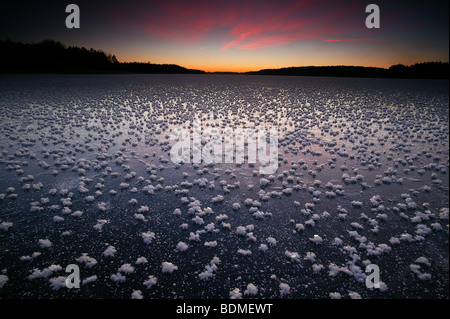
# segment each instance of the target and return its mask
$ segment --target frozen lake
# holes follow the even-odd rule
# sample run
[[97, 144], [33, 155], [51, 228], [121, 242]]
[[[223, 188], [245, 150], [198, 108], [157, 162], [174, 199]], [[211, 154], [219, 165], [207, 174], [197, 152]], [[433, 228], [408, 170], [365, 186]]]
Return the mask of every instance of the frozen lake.
[[[389, 298], [449, 298], [449, 233], [448, 222], [449, 200], [449, 102], [448, 81], [216, 75], [0, 75], [0, 298]], [[278, 132], [278, 170], [272, 174], [261, 174], [258, 164], [242, 163], [173, 163], [169, 153], [176, 141], [169, 139], [172, 129], [183, 128], [192, 133], [194, 119], [201, 121], [202, 129], [214, 128], [219, 132], [240, 128], [276, 128]], [[64, 283], [68, 264], [79, 265], [81, 288], [68, 289]], [[365, 268], [370, 264], [378, 265], [380, 272], [380, 289], [367, 289]]]

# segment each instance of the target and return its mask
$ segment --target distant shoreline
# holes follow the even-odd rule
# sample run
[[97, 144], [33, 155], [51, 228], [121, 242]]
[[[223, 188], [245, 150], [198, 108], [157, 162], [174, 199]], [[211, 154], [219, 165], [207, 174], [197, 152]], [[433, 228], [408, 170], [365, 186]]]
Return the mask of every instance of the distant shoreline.
[[246, 72], [206, 72], [202, 70], [190, 69], [174, 64], [160, 64], [136, 62], [119, 62], [114, 55], [108, 54], [100, 50], [89, 49], [76, 47], [67, 47], [62, 43], [51, 40], [45, 40], [39, 43], [27, 44], [10, 40], [0, 41], [0, 51], [4, 57], [0, 60], [0, 74], [199, 74], [270, 75], [334, 77], [379, 78], [431, 79], [449, 79], [450, 70], [448, 62], [423, 62], [408, 66], [401, 64], [394, 65], [388, 68], [337, 65], [339, 66], [313, 66], [287, 67], [275, 69], [268, 69]]

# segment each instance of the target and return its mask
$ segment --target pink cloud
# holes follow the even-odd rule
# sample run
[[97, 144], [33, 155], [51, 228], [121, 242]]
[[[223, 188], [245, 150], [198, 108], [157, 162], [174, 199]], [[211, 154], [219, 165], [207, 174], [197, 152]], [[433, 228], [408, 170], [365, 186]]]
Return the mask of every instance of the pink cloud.
[[161, 2], [156, 2], [150, 5], [143, 1], [139, 6], [129, 9], [111, 6], [109, 15], [114, 18], [115, 23], [128, 28], [132, 28], [143, 32], [153, 38], [189, 45], [194, 45], [213, 39], [221, 44], [222, 50], [236, 49], [245, 50], [252, 50], [285, 45], [302, 40], [324, 40], [328, 42], [339, 42], [335, 38], [342, 41], [350, 39], [357, 39], [365, 28], [364, 23], [365, 19], [364, 6], [360, 1], [335, 1], [332, 5], [310, 0], [290, 1], [207, 1], [177, 1], [168, 0]]
[[324, 40], [327, 42], [367, 42], [374, 41], [374, 39], [356, 39], [349, 38], [345, 39], [330, 39]]

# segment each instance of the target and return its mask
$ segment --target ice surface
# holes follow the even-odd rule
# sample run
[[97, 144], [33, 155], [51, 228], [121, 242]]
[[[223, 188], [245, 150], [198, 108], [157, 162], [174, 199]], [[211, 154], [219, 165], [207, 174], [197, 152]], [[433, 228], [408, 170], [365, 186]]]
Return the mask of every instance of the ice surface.
[[[446, 81], [294, 77], [162, 75], [22, 75], [14, 77], [1, 75], [0, 83], [0, 298], [40, 297], [133, 298], [252, 298], [448, 298], [448, 167], [449, 163], [448, 86]], [[218, 133], [241, 128], [274, 128], [278, 129], [278, 171], [269, 175], [260, 173], [260, 162], [249, 163], [247, 138], [241, 135], [233, 138], [242, 141], [246, 149], [235, 152], [231, 163], [190, 162], [175, 164], [170, 161], [170, 149], [177, 141], [169, 139], [171, 129], [184, 128], [192, 136], [195, 130], [211, 129]], [[70, 264], [78, 264], [84, 289], [70, 290], [64, 287], [64, 268]], [[365, 267], [372, 263], [379, 265], [381, 277], [379, 290], [365, 287]], [[190, 140], [191, 149], [201, 150], [208, 142]], [[236, 163], [236, 155], [243, 155], [244, 163]]]

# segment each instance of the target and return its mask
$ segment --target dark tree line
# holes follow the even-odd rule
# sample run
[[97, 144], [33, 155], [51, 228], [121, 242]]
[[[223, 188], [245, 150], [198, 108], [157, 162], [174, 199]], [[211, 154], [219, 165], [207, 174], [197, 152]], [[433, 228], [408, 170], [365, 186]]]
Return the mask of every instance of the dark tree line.
[[[0, 73], [193, 73], [197, 74], [204, 73], [204, 71], [188, 69], [174, 64], [158, 64], [133, 62], [129, 63], [117, 61], [115, 56], [102, 51], [71, 46], [67, 47], [60, 42], [49, 40], [30, 44], [8, 40], [0, 41]], [[355, 77], [398, 78], [424, 78], [449, 79], [449, 62], [425, 62], [408, 66], [401, 64], [393, 65], [388, 69], [372, 67], [350, 66], [323, 66], [291, 67], [276, 69], [267, 69], [244, 73], [252, 75], [281, 75], [314, 76]]]
[[445, 79], [449, 79], [449, 62], [427, 62], [425, 63], [418, 63], [410, 66], [406, 66], [402, 64], [393, 65], [388, 69], [372, 67], [350, 66], [322, 66], [318, 67], [314, 66], [300, 67], [292, 67], [276, 69], [266, 69], [252, 72], [248, 72], [245, 74], [264, 75], [286, 75], [309, 76], [320, 76], [343, 77], [363, 77], [386, 78], [424, 78]]
[[118, 71], [126, 73], [144, 73], [177, 74], [201, 74], [205, 73], [204, 71], [189, 69], [173, 64], [156, 64], [148, 63], [128, 62], [130, 63], [123, 62], [118, 65], [117, 68]]
[[400, 64], [394, 65], [389, 68], [390, 73], [393, 77], [410, 78], [432, 78], [449, 79], [449, 63], [439, 62], [427, 62], [423, 63], [418, 63], [413, 65], [407, 66]]
[[118, 62], [115, 56], [104, 52], [100, 50], [89, 49], [70, 46], [67, 47], [59, 42], [51, 40], [45, 40], [41, 42], [30, 44], [7, 40], [5, 41], [0, 41], [0, 72], [7, 73], [131, 73], [204, 73], [203, 71], [187, 69], [177, 65], [142, 63], [122, 63]]
[[371, 67], [349, 66], [307, 66], [305, 67], [291, 67], [276, 69], [266, 69], [258, 71], [252, 72], [247, 72], [247, 74], [281, 75], [290, 75], [313, 76], [335, 76], [358, 77], [364, 76], [365, 77], [384, 77], [386, 69], [380, 68]]
[[115, 57], [98, 50], [74, 47], [70, 46], [66, 48], [62, 43], [50, 40], [45, 40], [41, 42], [32, 44], [17, 42], [8, 40], [0, 42], [0, 50], [2, 57], [0, 61], [0, 69], [7, 72], [42, 72], [46, 73], [59, 72], [73, 72], [106, 71], [112, 66], [118, 63]]

